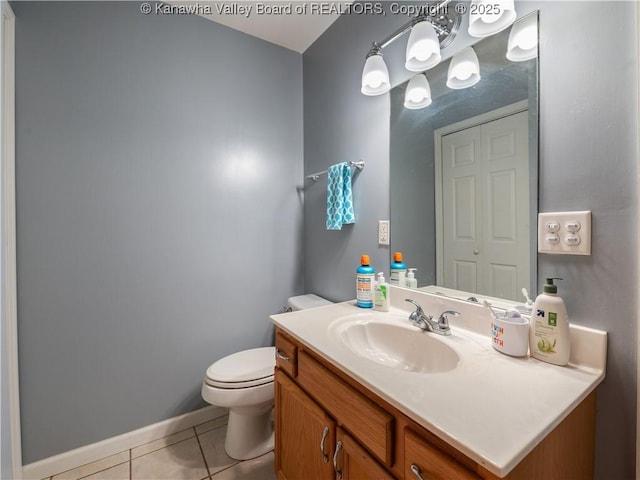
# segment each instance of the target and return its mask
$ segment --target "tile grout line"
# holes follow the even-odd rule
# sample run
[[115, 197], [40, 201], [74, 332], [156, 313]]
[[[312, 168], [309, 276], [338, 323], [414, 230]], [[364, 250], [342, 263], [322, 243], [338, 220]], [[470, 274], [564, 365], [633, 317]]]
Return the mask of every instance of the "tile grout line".
[[199, 436], [196, 430], [195, 425], [193, 428], [195, 437], [198, 444], [199, 449], [207, 471], [208, 477], [210, 479], [212, 475], [208, 463], [204, 454], [203, 448], [200, 441]]
[[[94, 472], [88, 474], [81, 477], [78, 477], [77, 480], [82, 480], [88, 477], [105, 471], [113, 468], [118, 467], [126, 463], [130, 464], [130, 462], [129, 461], [125, 461], [116, 464]], [[53, 480], [53, 477], [51, 477], [51, 480]]]
[[[210, 474], [210, 480], [215, 480], [214, 477], [219, 474], [235, 467], [243, 463], [245, 461], [235, 459], [231, 459], [236, 463], [231, 464], [212, 474], [211, 474], [205, 457], [205, 464], [207, 465], [207, 469]], [[199, 435], [203, 435], [219, 428], [225, 427], [229, 424], [225, 424], [216, 427], [211, 430], [206, 431], [199, 434], [198, 435], [196, 431], [196, 436], [198, 440], [198, 444], [200, 445], [201, 451], [204, 457], [204, 451], [200, 443]]]
[[[101, 469], [78, 478], [80, 480], [87, 477], [121, 465], [127, 462], [129, 469], [129, 480], [133, 480], [133, 471], [134, 449], [135, 449], [152, 442], [147, 442], [139, 445], [113, 455], [118, 455], [128, 451], [128, 460]], [[183, 430], [162, 438], [167, 438], [171, 436], [185, 431], [192, 430], [197, 443], [207, 471], [207, 478], [211, 478], [215, 475], [212, 474], [204, 454], [204, 450], [200, 442], [199, 436], [226, 425], [220, 425], [199, 434], [196, 428], [210, 422], [206, 422]], [[190, 437], [182, 440], [172, 442], [145, 453], [134, 458], [141, 458], [163, 449], [194, 437]], [[41, 480], [54, 480], [54, 477], [66, 472], [60, 472], [55, 475], [47, 477]], [[110, 457], [105, 457], [81, 466], [82, 467], [101, 461]], [[232, 465], [220, 471], [230, 468], [234, 465]]]
[[[244, 463], [249, 460], [238, 460], [232, 458], [233, 463], [222, 468], [214, 473], [210, 473], [210, 480], [215, 480], [215, 477]], [[216, 426], [212, 429], [205, 432], [201, 432], [200, 434], [195, 434], [198, 438], [198, 443], [200, 444], [199, 436], [204, 435], [220, 428], [226, 428], [228, 425], [228, 423]], [[204, 450], [201, 446], [201, 450], [204, 456]], [[205, 462], [206, 464], [206, 457]]]

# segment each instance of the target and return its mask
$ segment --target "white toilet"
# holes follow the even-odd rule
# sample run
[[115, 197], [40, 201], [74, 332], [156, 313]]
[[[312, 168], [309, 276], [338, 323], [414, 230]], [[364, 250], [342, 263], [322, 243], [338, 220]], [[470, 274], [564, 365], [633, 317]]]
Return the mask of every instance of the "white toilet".
[[[225, 442], [225, 450], [230, 457], [239, 460], [251, 459], [273, 450], [274, 438], [272, 415], [274, 396], [275, 347], [262, 347], [234, 353], [215, 362], [207, 369], [202, 388], [202, 396], [205, 401], [213, 405], [229, 408], [229, 417]], [[289, 298], [288, 305], [290, 310], [302, 310], [332, 303], [316, 295], [309, 294]]]

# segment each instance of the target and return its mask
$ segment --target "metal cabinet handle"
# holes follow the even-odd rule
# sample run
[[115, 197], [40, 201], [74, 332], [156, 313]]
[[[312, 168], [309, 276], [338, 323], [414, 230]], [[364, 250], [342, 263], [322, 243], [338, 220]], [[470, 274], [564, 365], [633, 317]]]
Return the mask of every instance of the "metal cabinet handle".
[[336, 473], [336, 480], [341, 480], [342, 478], [342, 473], [338, 468], [337, 462], [338, 460], [338, 455], [342, 447], [342, 442], [338, 441], [336, 445], [336, 449], [333, 458], [333, 463], [334, 469]]
[[473, 252], [474, 255], [477, 255], [481, 252], [477, 249], [474, 249]]
[[418, 480], [424, 480], [421, 470], [416, 464], [411, 464], [411, 468], [410, 466], [411, 471]]
[[281, 359], [287, 362], [291, 361], [290, 360], [290, 357], [287, 356], [282, 354], [277, 348], [276, 350], [276, 356]]
[[325, 452], [325, 442], [327, 437], [329, 433], [329, 427], [325, 425], [323, 432], [322, 438], [320, 444], [320, 448], [323, 458], [324, 463], [328, 463], [329, 459], [328, 455]]

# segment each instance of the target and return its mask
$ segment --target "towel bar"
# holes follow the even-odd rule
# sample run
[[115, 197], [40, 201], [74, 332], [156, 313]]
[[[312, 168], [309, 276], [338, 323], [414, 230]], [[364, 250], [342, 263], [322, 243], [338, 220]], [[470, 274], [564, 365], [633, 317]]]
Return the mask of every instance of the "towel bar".
[[[358, 170], [362, 170], [365, 166], [365, 162], [361, 160], [362, 161], [349, 161], [348, 164], [350, 167], [354, 167], [358, 169]], [[306, 179], [310, 179], [316, 182], [318, 181], [321, 175], [327, 174], [328, 170], [324, 170], [324, 171], [319, 172], [306, 176]]]

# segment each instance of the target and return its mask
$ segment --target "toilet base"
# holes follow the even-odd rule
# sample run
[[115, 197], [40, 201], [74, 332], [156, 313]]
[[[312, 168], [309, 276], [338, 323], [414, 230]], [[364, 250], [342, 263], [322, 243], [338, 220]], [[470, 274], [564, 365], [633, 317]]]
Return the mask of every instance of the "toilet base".
[[267, 408], [264, 412], [257, 415], [247, 415], [246, 412], [239, 412], [230, 409], [225, 442], [225, 450], [230, 457], [239, 460], [248, 460], [262, 455], [274, 449], [274, 430], [273, 423], [272, 408]]

